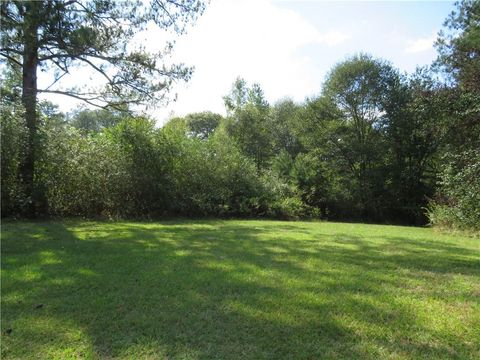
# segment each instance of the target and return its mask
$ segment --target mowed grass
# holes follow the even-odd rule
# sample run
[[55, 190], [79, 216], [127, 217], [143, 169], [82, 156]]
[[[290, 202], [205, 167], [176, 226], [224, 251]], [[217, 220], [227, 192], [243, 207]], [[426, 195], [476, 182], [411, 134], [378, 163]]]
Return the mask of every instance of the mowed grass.
[[436, 233], [432, 229], [353, 224], [264, 221], [184, 221], [153, 223], [68, 221], [64, 222], [4, 222], [2, 229], [1, 318], [2, 340], [2, 359], [371, 359], [480, 359], [480, 243], [478, 239]]

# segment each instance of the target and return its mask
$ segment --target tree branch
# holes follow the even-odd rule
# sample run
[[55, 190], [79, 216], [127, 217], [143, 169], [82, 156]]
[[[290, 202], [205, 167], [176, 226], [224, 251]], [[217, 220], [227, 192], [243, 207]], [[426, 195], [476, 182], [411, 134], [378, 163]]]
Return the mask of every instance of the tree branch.
[[[92, 97], [88, 98], [89, 97], [83, 97], [83, 95], [89, 95], [87, 94], [81, 94], [63, 91], [57, 90], [39, 89], [38, 92], [41, 93], [49, 93], [67, 96], [83, 101], [93, 106], [104, 109], [111, 108], [120, 109], [118, 110], [123, 110], [122, 106], [124, 105], [135, 104], [139, 102], [135, 100], [110, 101], [106, 99], [101, 96]], [[104, 103], [104, 105], [92, 102], [96, 100]]]
[[69, 72], [64, 72], [64, 73], [55, 79], [45, 90], [48, 90], [56, 83], [64, 76]]
[[12, 52], [19, 55], [23, 55], [23, 52], [19, 50], [12, 48], [7, 47], [5, 48], [0, 48], [0, 51], [11, 52]]
[[156, 0], [154, 2], [166, 13], [170, 20], [173, 26], [174, 24], [175, 26], [176, 20], [170, 13], [166, 8], [160, 1]]
[[62, 95], [70, 97], [86, 102], [86, 103], [99, 108], [105, 108], [109, 107], [105, 105], [100, 105], [93, 102], [93, 100], [98, 100], [99, 98], [100, 97], [86, 98], [81, 96], [77, 94], [61, 91], [57, 90], [39, 89], [38, 92], [41, 93], [49, 93]]
[[20, 67], [22, 67], [22, 63], [19, 62], [19, 61], [12, 57], [7, 54], [3, 53], [0, 53], [0, 56], [2, 56], [18, 65]]
[[93, 68], [99, 73], [107, 79], [107, 80], [110, 84], [114, 84], [111, 78], [100, 68], [94, 64], [89, 60], [85, 58], [80, 57], [76, 57], [76, 59], [78, 59], [88, 64]]

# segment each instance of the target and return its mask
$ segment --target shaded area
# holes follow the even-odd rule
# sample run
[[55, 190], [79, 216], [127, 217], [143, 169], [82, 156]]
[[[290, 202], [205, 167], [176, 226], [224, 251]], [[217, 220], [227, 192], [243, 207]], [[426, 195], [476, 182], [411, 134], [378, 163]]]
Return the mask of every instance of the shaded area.
[[436, 235], [421, 228], [414, 236], [406, 236], [415, 229], [354, 225], [244, 221], [202, 221], [198, 222], [134, 223], [7, 223], [2, 230], [2, 332], [8, 327], [14, 329], [10, 335], [2, 335], [2, 358], [60, 357], [65, 358], [132, 358], [217, 359], [408, 358], [474, 358], [480, 353], [480, 253], [473, 242], [456, 244], [452, 239], [437, 239]]

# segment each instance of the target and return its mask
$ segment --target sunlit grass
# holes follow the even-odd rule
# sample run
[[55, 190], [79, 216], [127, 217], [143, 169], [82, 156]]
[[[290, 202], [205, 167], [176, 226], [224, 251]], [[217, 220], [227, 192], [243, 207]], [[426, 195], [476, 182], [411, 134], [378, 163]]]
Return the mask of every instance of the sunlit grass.
[[74, 358], [167, 359], [359, 359], [417, 359], [480, 359], [480, 243], [477, 239], [436, 233], [430, 229], [352, 224], [260, 221], [185, 221], [154, 223], [112, 223], [71, 221], [39, 223], [7, 222], [2, 226], [2, 359], [70, 359]]

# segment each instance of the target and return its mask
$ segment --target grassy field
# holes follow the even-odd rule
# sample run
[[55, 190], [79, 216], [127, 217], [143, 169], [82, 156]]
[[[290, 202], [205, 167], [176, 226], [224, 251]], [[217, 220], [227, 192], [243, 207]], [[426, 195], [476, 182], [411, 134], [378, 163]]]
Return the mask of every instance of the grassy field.
[[114, 223], [69, 221], [40, 223], [4, 222], [2, 229], [1, 318], [2, 340], [2, 359], [365, 359], [480, 359], [480, 240], [439, 234], [430, 229], [352, 224], [261, 221], [184, 221], [153, 223], [118, 222]]

